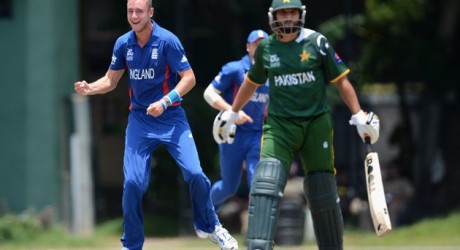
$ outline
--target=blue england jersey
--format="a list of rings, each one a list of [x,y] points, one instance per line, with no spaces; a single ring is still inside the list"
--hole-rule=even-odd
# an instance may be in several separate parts
[[[119,37],[116,42],[113,51],[112,60],[109,69],[114,70],[128,69],[129,79],[130,109],[140,109],[145,110],[152,103],[159,100],[173,89],[180,79],[178,73],[190,69],[191,67],[188,61],[183,47],[178,38],[171,32],[161,27],[152,20],[153,26],[153,31],[149,40],[142,49],[138,46],[135,34],[132,30]],[[173,105],[175,106],[179,105],[179,101]]]
[[[212,82],[213,86],[220,91],[222,96],[227,103],[232,104],[240,87],[244,80],[245,75],[251,65],[248,54],[239,60],[230,62],[224,65],[219,73]],[[262,124],[264,120],[266,106],[269,100],[269,91],[268,82],[264,85],[259,86],[256,91],[248,103],[241,109],[254,120],[253,124],[248,122],[241,125],[238,125],[240,129],[247,130],[262,130]]]

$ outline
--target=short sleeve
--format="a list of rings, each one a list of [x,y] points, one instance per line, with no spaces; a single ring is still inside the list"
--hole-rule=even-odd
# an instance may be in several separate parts
[[[177,37],[173,35],[171,35],[166,41],[166,56],[168,63],[171,68],[172,72],[176,73],[184,71],[190,69],[191,67],[185,53],[185,51],[181,43]]]
[[[244,71],[242,74],[240,68],[242,67],[238,67],[239,62],[231,62],[224,65],[218,75],[213,79],[212,83],[215,88],[222,92],[223,92],[227,90],[232,87],[234,83],[240,81],[242,82],[242,79],[238,79],[239,74],[240,75],[244,75]]]
[[[340,57],[335,51],[329,43],[327,39],[324,35],[320,34],[316,39],[318,48],[320,53],[323,58],[323,61],[327,78],[330,82],[334,82],[345,75],[348,74],[349,70],[343,61]]]
[[[249,80],[250,81],[257,84],[262,85],[266,82],[268,77],[264,65],[264,46],[266,43],[267,39],[263,39],[259,44],[254,54],[254,64],[253,64],[248,72],[247,76]]]
[[[126,67],[126,57],[125,59],[126,53],[126,41],[125,43],[122,37],[118,38],[114,46],[111,61],[109,68],[111,70],[118,70],[125,69]]]

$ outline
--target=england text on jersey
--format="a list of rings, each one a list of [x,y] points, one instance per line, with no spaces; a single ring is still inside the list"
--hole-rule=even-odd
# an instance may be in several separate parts
[[[316,81],[316,78],[313,71],[308,71],[310,72],[304,72],[292,74],[280,75],[274,77],[275,82],[275,86],[286,86],[297,85],[301,85],[315,81]]]
[[[154,79],[155,73],[155,72],[153,68],[150,68],[146,69],[130,69],[130,79],[135,80]]]
[[[266,93],[261,93],[255,92],[251,99],[252,102],[263,103],[267,103],[269,98],[269,95]]]

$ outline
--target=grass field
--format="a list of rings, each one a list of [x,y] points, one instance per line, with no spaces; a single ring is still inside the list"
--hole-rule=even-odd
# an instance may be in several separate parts
[[[363,232],[347,230],[344,237],[345,249],[351,250],[449,250],[460,249],[460,213],[456,213],[444,218],[425,220],[414,225],[397,229],[382,237],[378,237],[372,232]],[[75,237],[63,232],[63,230],[56,229],[33,240],[29,240],[4,244],[0,243],[0,250],[38,249],[61,250],[67,249],[70,250],[81,250],[85,249],[98,250],[121,249],[121,245],[119,241],[119,235],[114,233],[105,227],[96,229],[95,234],[89,237]],[[206,250],[215,250],[220,248],[208,240],[204,240],[193,237],[155,237],[146,239],[144,249],[177,250],[181,249]],[[314,242],[305,242],[299,246],[276,246],[275,249],[280,250],[312,250],[317,248]],[[245,249],[244,240],[241,236],[236,235],[237,239],[240,244],[240,249]]]

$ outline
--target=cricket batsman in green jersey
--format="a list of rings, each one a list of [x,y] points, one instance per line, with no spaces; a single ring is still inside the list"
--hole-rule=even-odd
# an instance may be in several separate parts
[[[380,124],[378,117],[371,112],[367,113],[362,111],[355,91],[347,77],[349,70],[328,42],[325,36],[313,30],[304,28],[306,10],[300,0],[273,0],[268,14],[270,27],[275,33],[260,42],[254,56],[254,64],[250,69],[230,109],[224,112],[221,122],[217,124],[223,137],[233,137],[231,128],[238,116],[238,112],[250,99],[257,87],[269,80],[269,99],[268,114],[263,127],[263,133],[261,159],[255,170],[250,192],[249,223],[247,238],[248,250],[262,250],[273,249],[280,203],[287,180],[289,168],[296,154],[301,156],[302,165],[306,174],[304,181],[304,191],[312,216],[316,240],[320,250],[330,250],[343,249],[343,221],[339,203],[335,174],[333,150],[333,127],[331,114],[327,107],[326,92],[326,85],[332,83],[337,87],[343,100],[351,112],[350,125],[356,125],[361,138],[369,137],[372,144],[378,140]]]

